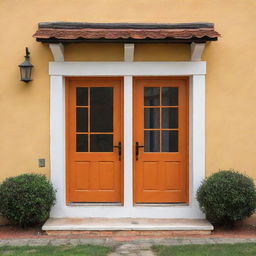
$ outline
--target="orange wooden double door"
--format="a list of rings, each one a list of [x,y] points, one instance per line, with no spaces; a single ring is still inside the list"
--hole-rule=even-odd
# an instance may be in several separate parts
[[[88,202],[92,203],[103,202],[121,202],[122,194],[122,188],[123,152],[122,119],[123,114],[122,107],[122,96],[123,86],[121,78],[66,78],[66,105],[67,149],[67,185],[67,202]]]
[[[66,176],[67,198],[67,203],[73,202],[102,203],[123,203],[123,155],[123,78],[98,78],[92,77],[90,78],[66,78],[66,125],[67,135],[66,140],[67,172]],[[183,203],[188,202],[188,79],[183,77],[167,77],[151,78],[134,78],[133,113],[133,159],[133,185],[134,203]]]
[[[176,77],[178,78],[162,77],[157,78],[134,78],[134,142],[135,146],[134,175],[134,199],[136,203],[187,203],[188,199],[188,102],[188,78]]]

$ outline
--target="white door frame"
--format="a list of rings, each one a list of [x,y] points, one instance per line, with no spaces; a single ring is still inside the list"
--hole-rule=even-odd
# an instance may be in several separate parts
[[[176,62],[66,62],[49,62],[50,88],[50,153],[51,181],[57,190],[56,199],[56,203],[51,212],[51,217],[59,218],[64,217],[103,217],[116,218],[120,217],[147,218],[205,218],[202,213],[195,198],[197,189],[205,176],[205,85],[206,63],[202,61]],[[66,170],[65,165],[66,161],[65,138],[65,76],[124,76],[124,206],[92,205],[66,205]],[[133,206],[133,166],[132,162],[133,158],[133,151],[132,132],[133,126],[132,122],[133,94],[133,76],[190,76],[189,98],[190,102],[189,119],[189,205],[149,206]]]

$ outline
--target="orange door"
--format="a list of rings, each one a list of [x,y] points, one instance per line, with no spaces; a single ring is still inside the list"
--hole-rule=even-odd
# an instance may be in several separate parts
[[[136,203],[184,203],[188,202],[188,78],[180,77],[165,77],[159,78],[134,78],[134,164],[134,191]]]
[[[121,202],[122,156],[122,136],[121,131],[122,121],[122,102],[121,98],[122,92],[122,82],[121,78],[66,78],[67,94],[66,100],[67,112],[66,118],[67,136],[67,202]]]

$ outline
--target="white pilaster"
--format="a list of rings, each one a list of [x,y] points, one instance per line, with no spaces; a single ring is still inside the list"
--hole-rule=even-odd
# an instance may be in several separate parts
[[[190,142],[190,178],[192,186],[190,187],[191,203],[195,205],[198,210],[198,203],[196,199],[196,192],[201,182],[205,177],[205,75],[193,75],[190,80]]]
[[[53,210],[53,214],[63,207],[65,204],[65,194],[66,190],[65,185],[65,127],[65,82],[63,76],[51,76],[50,79],[50,152],[51,174],[51,181],[53,185],[56,190],[56,204]]]
[[[133,122],[132,124],[133,116],[133,81],[132,76],[124,76],[124,205],[129,208],[132,207],[133,203],[133,163],[133,145],[132,141],[133,135],[132,129],[133,131]]]

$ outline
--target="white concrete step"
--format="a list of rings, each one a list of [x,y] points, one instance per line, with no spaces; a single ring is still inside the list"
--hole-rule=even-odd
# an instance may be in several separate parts
[[[129,230],[136,231],[151,231],[155,230],[174,231],[212,231],[214,228],[207,220],[203,219],[151,219],[129,218],[49,218],[43,226],[42,229],[46,231],[125,231]]]

